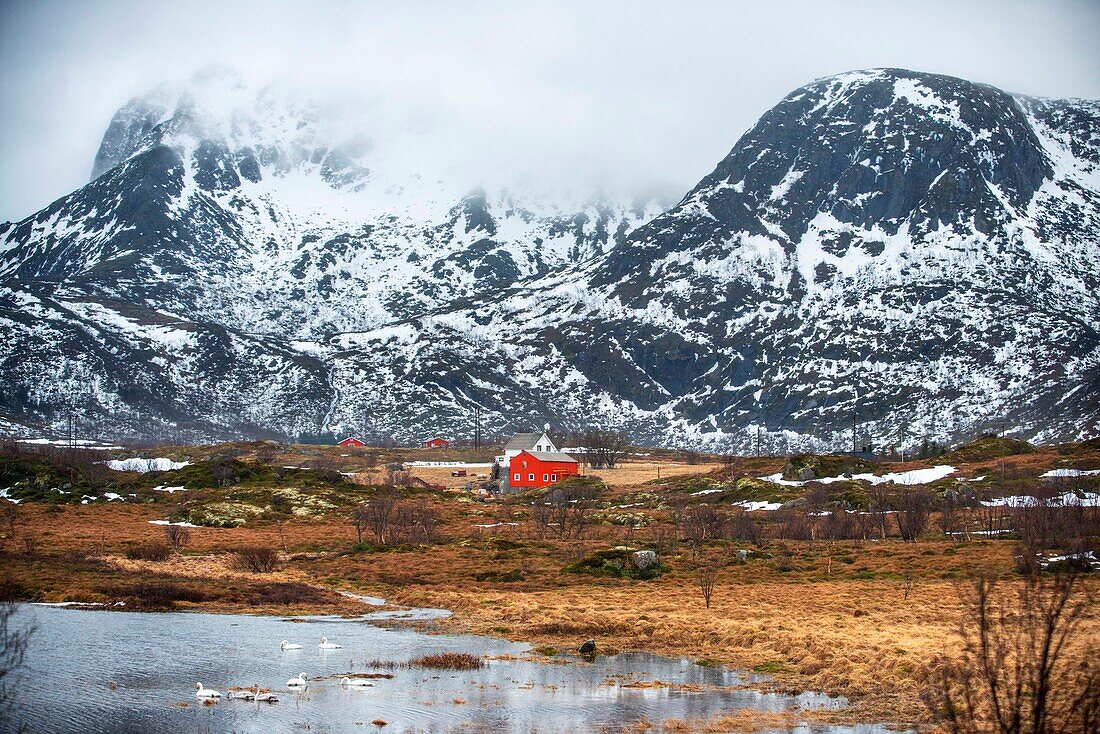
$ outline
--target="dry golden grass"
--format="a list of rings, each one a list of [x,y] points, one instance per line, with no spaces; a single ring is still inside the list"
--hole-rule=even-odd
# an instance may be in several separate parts
[[[672,461],[657,461],[645,459],[631,459],[620,463],[613,469],[597,469],[587,468],[583,470],[583,474],[600,477],[608,485],[619,487],[632,487],[654,480],[677,476],[706,473],[719,468],[721,464],[714,462],[702,462],[694,464]]]

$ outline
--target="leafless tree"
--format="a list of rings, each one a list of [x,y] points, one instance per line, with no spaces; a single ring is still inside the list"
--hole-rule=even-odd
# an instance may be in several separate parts
[[[963,514],[960,510],[961,503],[955,494],[951,493],[944,496],[940,506],[940,514],[938,520],[938,525],[941,531],[948,537],[953,537],[964,533],[965,526]]]
[[[762,545],[764,541],[764,531],[748,512],[741,510],[730,515],[726,523],[727,537],[732,540],[748,541],[758,546]]]
[[[925,703],[951,734],[976,734],[987,732],[1002,734],[1064,734],[1100,731],[1100,669],[1086,648],[1079,663],[1066,655],[1078,643],[1089,647],[1089,641],[1083,638],[1081,623],[1093,601],[1092,594],[1074,575],[1061,575],[1052,579],[1028,578],[1013,592],[1004,593],[989,577],[976,580],[965,595],[966,607],[960,626],[963,648],[960,657],[934,660],[930,689],[925,693]]]
[[[369,526],[369,509],[367,505],[360,503],[352,510],[352,518],[355,528],[357,536],[357,543],[362,543],[363,533],[365,529]]]
[[[191,537],[190,531],[186,527],[178,525],[165,525],[164,530],[165,540],[172,549],[178,553],[190,543]]]
[[[933,503],[932,495],[927,489],[907,487],[900,493],[897,517],[899,532],[904,540],[911,541],[916,541],[927,528]]]
[[[711,558],[701,558],[695,563],[694,573],[705,603],[705,607],[709,609],[713,592],[721,569],[721,564],[717,558],[709,557]]]
[[[726,518],[724,511],[710,504],[701,503],[690,506],[685,515],[685,525],[687,536],[695,546],[700,546],[707,541],[718,538],[723,537]]]
[[[618,432],[596,428],[589,428],[582,433],[582,440],[586,453],[586,461],[593,469],[606,468],[612,469],[626,455],[630,440],[623,434]]]
[[[397,494],[391,490],[380,489],[367,501],[367,523],[375,535],[376,541],[379,545],[384,544],[397,501]]]
[[[539,540],[544,539],[551,519],[552,507],[544,499],[540,498],[533,503],[532,512],[536,535]]]
[[[888,534],[888,525],[889,515],[892,508],[889,493],[884,484],[870,486],[868,490],[869,503],[868,508],[868,517],[872,518],[875,531],[881,540],[885,540]]]

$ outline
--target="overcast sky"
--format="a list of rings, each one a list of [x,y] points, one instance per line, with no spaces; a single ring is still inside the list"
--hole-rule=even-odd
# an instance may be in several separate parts
[[[827,2],[571,2],[549,3],[401,2],[97,2],[0,0],[0,220],[21,218],[85,183],[104,129],[116,108],[164,80],[182,80],[209,63],[228,64],[259,83],[284,78],[305,86],[361,92],[413,115],[429,115],[434,128],[453,131],[453,146],[490,162],[507,157],[533,177],[576,178],[586,186],[610,181],[642,191],[659,184],[683,193],[711,169],[758,117],[791,90],[815,78],[857,68],[896,66],[960,76],[1029,95],[1100,98],[1100,2],[831,0]]]

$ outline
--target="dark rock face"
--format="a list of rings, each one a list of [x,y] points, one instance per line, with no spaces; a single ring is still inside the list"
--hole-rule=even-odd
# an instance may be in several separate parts
[[[405,186],[378,180],[366,162],[375,152],[367,140],[323,141],[312,116],[266,92],[253,101],[258,118],[221,120],[189,94],[133,100],[113,118],[95,162],[95,181],[22,222],[0,225],[0,312],[14,332],[1,349],[3,413],[26,423],[50,423],[74,394],[108,431],[153,425],[203,436],[363,427],[411,441],[426,427],[463,434],[474,404],[481,406],[490,431],[548,423],[615,425],[650,443],[775,451],[918,443],[924,435],[944,442],[985,430],[996,420],[1037,441],[1095,435],[1100,423],[1100,189],[1100,102],[1029,99],[950,77],[883,68],[820,79],[790,94],[746,133],[713,171],[663,215],[601,201],[562,211],[479,190],[427,206],[396,199],[357,219],[337,209],[305,214],[301,202],[279,200],[283,178],[319,182],[325,202],[363,201]]]

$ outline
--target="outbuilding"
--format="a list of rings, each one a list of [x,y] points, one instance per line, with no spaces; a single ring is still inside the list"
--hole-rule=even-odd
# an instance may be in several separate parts
[[[450,449],[450,441],[444,438],[438,436],[427,440],[422,443],[422,448],[429,449]]]
[[[345,447],[366,447],[367,444],[363,441],[355,437],[348,437],[338,442],[338,445]]]

